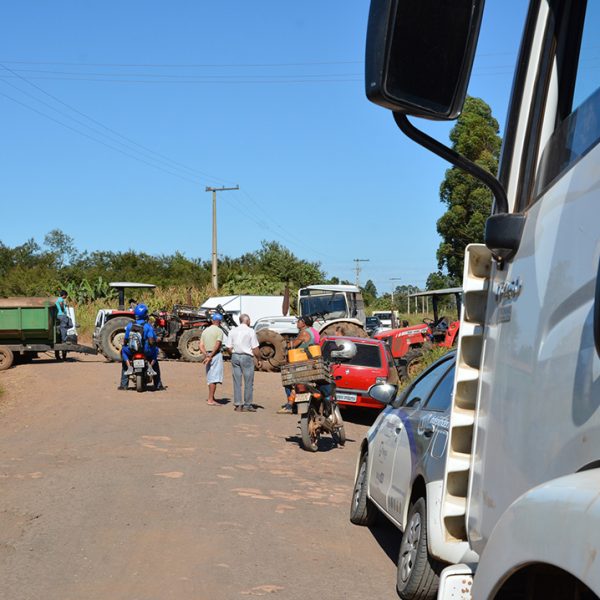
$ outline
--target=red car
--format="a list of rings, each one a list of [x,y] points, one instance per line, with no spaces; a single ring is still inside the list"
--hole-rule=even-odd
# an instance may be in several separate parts
[[[398,374],[391,353],[386,343],[380,340],[370,338],[338,337],[323,337],[320,342],[324,358],[328,359],[331,351],[340,339],[347,339],[353,342],[357,348],[357,353],[351,360],[335,367],[333,373],[335,377],[342,377],[335,382],[337,387],[336,396],[339,406],[359,406],[369,408],[382,409],[383,405],[369,397],[368,391],[371,386],[380,383],[398,383]]]

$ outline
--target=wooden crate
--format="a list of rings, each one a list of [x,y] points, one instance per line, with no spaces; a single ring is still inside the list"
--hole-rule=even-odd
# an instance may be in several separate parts
[[[281,366],[282,383],[284,386],[302,383],[328,383],[332,381],[328,366],[324,363],[323,359],[321,357],[301,362],[289,363]]]

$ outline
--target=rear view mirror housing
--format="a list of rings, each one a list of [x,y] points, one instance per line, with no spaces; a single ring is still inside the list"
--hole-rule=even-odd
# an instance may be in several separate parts
[[[458,117],[462,109],[473,62],[483,11],[484,0],[372,0],[369,17],[365,64],[366,96],[374,103],[404,114],[438,120],[452,120]]]

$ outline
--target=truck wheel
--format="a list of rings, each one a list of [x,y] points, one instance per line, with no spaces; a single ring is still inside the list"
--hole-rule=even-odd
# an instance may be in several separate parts
[[[11,367],[14,361],[14,353],[9,348],[4,346],[0,346],[0,371],[6,370]]]
[[[278,371],[282,365],[286,363],[286,348],[285,339],[278,333],[274,331],[266,329],[258,330],[257,337],[259,344],[260,359],[263,364],[263,368],[270,371]]]
[[[200,351],[200,342],[202,331],[197,329],[191,329],[186,331],[182,334],[178,343],[178,349],[182,359],[188,362],[201,362],[205,359],[205,355]]]
[[[345,336],[363,338],[367,338],[369,337],[364,328],[354,323],[340,322],[336,322],[325,326],[325,327],[319,331],[321,337],[328,336]]]
[[[125,329],[128,324],[132,322],[132,319],[125,317],[117,317],[110,320],[105,324],[100,333],[99,346],[100,351],[109,361],[116,362],[121,362],[121,351],[124,341]]]
[[[407,379],[412,379],[419,374],[422,369],[423,349],[420,347],[410,349],[405,356],[400,359],[400,363],[398,367],[398,372],[400,379],[406,380]]]

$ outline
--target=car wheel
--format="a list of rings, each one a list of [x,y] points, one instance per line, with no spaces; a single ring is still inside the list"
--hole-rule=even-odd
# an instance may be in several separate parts
[[[425,498],[419,498],[412,505],[409,512],[399,551],[397,575],[397,589],[400,596],[403,600],[432,600],[436,597],[439,584],[439,575],[442,569],[442,564],[428,555],[427,532],[427,512]]]
[[[377,516],[377,509],[369,499],[367,495],[368,483],[368,455],[365,451],[361,458],[353,491],[350,512],[350,521],[357,525],[368,526],[374,524]]]

